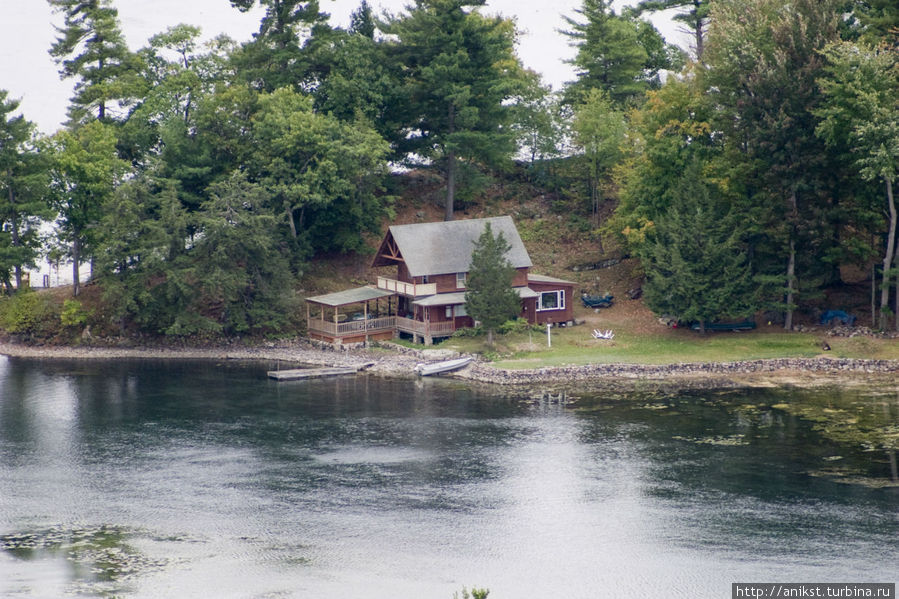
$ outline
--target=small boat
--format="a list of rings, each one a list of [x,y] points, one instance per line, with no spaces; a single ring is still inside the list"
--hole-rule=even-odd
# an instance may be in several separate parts
[[[603,296],[591,296],[584,293],[581,297],[582,303],[584,307],[596,309],[601,308],[610,308],[613,304],[614,296],[608,293]]]
[[[471,357],[463,357],[463,358],[431,363],[419,363],[413,369],[421,376],[426,376],[448,372],[459,369],[469,364],[474,359]]]

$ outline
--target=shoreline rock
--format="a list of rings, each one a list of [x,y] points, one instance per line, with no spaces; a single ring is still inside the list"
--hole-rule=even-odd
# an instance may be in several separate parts
[[[899,385],[899,361],[821,357],[817,358],[789,358],[727,362],[704,362],[655,365],[643,364],[591,364],[516,370],[495,368],[476,359],[471,365],[451,374],[452,378],[468,382],[511,387],[515,386],[576,385],[595,389],[627,387],[643,383],[669,387],[695,388],[859,383],[876,377]],[[350,349],[315,346],[305,341],[292,341],[249,347],[183,348],[159,347],[134,348],[46,346],[38,347],[0,341],[0,354],[15,357],[43,359],[179,359],[258,360],[325,366],[365,368],[366,372],[381,376],[401,378],[414,378],[413,368],[418,362],[448,359],[432,350],[418,350],[390,344],[366,349]]]

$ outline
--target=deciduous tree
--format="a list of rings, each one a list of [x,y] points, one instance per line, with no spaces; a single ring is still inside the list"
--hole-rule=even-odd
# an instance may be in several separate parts
[[[894,50],[885,45],[876,48],[844,42],[827,47],[828,67],[819,82],[826,99],[816,113],[822,120],[817,129],[818,134],[826,140],[830,146],[847,143],[856,157],[855,163],[859,176],[867,182],[881,180],[885,186],[888,221],[885,250],[883,256],[883,281],[880,300],[880,326],[885,329],[889,299],[889,277],[897,251],[896,233],[899,220],[893,190],[899,168],[899,61]],[[895,326],[899,329],[899,309]]]
[[[95,240],[103,206],[113,193],[122,176],[128,169],[128,164],[119,158],[116,152],[116,138],[112,127],[99,121],[93,121],[73,130],[62,130],[51,139],[52,163],[50,171],[50,189],[52,204],[58,212],[58,235],[61,241],[70,244],[70,255],[73,261],[73,295],[77,296],[80,289],[79,264],[95,250]]]

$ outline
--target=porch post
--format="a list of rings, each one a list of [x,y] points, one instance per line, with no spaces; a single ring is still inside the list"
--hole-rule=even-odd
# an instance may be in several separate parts
[[[368,325],[368,301],[363,303],[363,319],[364,341],[364,345],[367,346],[368,344],[368,331],[367,333]]]

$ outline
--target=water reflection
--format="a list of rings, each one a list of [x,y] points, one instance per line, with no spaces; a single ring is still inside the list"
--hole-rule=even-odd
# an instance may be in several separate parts
[[[122,362],[101,363],[4,360],[0,366],[0,593],[52,597],[71,591],[88,596],[154,597],[167,588],[169,596],[449,597],[464,585],[491,588],[491,597],[646,597],[665,587],[673,597],[724,596],[738,580],[882,580],[884,556],[897,553],[899,488],[834,481],[890,481],[889,444],[898,414],[895,397],[843,390],[788,392],[771,390],[572,397],[536,390],[514,397],[496,396],[447,380],[389,381],[364,376],[280,384],[265,380],[266,364]],[[838,465],[853,476],[826,474]],[[853,419],[860,433],[850,434],[846,422]]]

